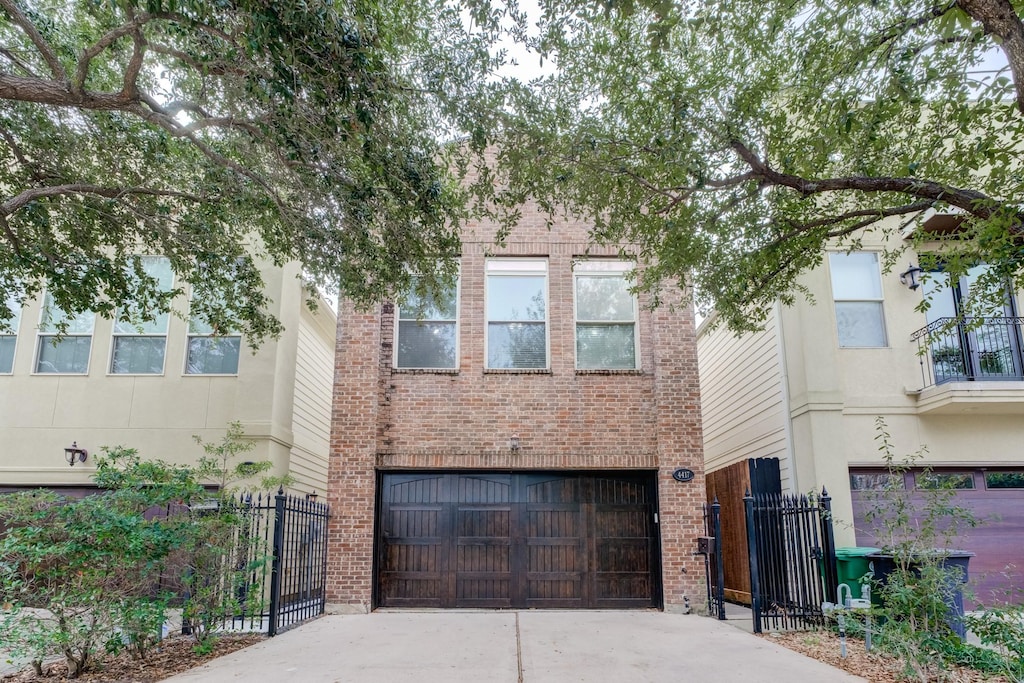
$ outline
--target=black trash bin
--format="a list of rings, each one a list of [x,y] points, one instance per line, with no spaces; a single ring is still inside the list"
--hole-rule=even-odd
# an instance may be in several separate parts
[[[935,549],[934,553],[942,557],[940,567],[944,569],[957,568],[959,575],[956,581],[956,585],[950,587],[945,600],[947,605],[946,622],[955,633],[963,640],[966,636],[966,627],[964,622],[965,612],[963,598],[963,585],[968,581],[968,569],[970,558],[974,556],[973,552],[958,550]],[[874,580],[882,585],[887,583],[888,577],[896,568],[896,563],[892,554],[884,552],[876,552],[866,556],[870,561]],[[950,572],[950,578],[954,581],[955,572]],[[917,570],[912,564],[912,569]]]

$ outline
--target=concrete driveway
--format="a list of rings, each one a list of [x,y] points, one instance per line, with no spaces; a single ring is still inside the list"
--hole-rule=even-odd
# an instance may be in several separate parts
[[[249,683],[291,681],[313,682],[434,683],[565,683],[571,681],[622,683],[692,682],[739,683],[790,681],[838,682],[863,680],[707,617],[646,611],[500,611],[380,611],[365,615],[329,615],[170,679],[174,683],[216,682],[237,680]]]

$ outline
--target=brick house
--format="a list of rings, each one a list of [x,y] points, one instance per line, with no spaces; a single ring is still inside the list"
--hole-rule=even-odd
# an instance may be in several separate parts
[[[653,312],[628,291],[626,273],[635,266],[615,248],[589,245],[585,223],[561,221],[549,229],[541,213],[527,210],[503,247],[495,246],[496,225],[476,223],[465,228],[457,287],[429,305],[386,303],[363,313],[342,299],[339,309],[328,497],[332,507],[329,542],[327,603],[334,611],[359,611],[392,606],[461,607],[659,607],[676,611],[700,607],[705,590],[703,559],[693,554],[702,531],[703,465],[694,319],[689,306],[674,310],[666,302]],[[692,469],[693,481],[674,481],[673,470]]]

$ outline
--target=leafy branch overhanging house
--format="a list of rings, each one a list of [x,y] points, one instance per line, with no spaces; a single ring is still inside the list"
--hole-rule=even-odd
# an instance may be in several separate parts
[[[801,279],[817,303],[800,299],[791,307],[776,305],[762,332],[737,336],[707,319],[698,331],[705,454],[709,497],[718,496],[723,505],[723,526],[743,525],[742,504],[734,502],[737,482],[749,484],[751,469],[766,464],[779,466],[778,486],[786,493],[806,493],[826,487],[832,498],[837,546],[875,546],[877,540],[865,518],[871,494],[883,481],[883,463],[876,435],[876,418],[884,418],[898,458],[927,446],[924,464],[935,469],[929,479],[920,467],[907,474],[902,483],[911,492],[939,483],[956,488],[955,502],[970,508],[982,523],[960,539],[959,547],[976,553],[969,570],[978,602],[986,603],[1005,598],[1008,590],[1020,585],[1024,559],[1024,326],[1018,306],[1023,292],[1007,292],[1004,310],[982,321],[968,321],[941,332],[945,323],[959,315],[974,281],[987,267],[980,263],[964,278],[939,291],[936,285],[949,277],[937,271],[924,278],[907,268],[920,262],[911,248],[892,271],[884,273],[884,250],[902,245],[899,229],[869,231],[856,251],[829,249],[822,264]],[[726,593],[735,600],[750,600],[740,549],[726,548]],[[936,213],[919,228],[926,231],[955,231],[959,218]],[[932,301],[927,314],[915,310],[924,296]]]

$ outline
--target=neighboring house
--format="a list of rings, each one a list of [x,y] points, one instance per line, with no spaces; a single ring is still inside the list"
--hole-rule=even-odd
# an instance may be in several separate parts
[[[902,483],[910,490],[926,488],[938,480],[956,488],[956,501],[972,508],[982,524],[961,539],[958,545],[977,554],[969,567],[981,602],[1019,582],[1024,564],[1024,360],[1019,295],[1008,294],[1004,313],[972,329],[964,325],[945,335],[935,332],[946,319],[956,316],[982,263],[966,278],[939,292],[935,285],[946,276],[934,272],[921,287],[910,289],[900,276],[917,257],[909,251],[892,272],[882,273],[880,237],[868,232],[858,252],[829,251],[822,265],[802,279],[816,303],[800,300],[792,307],[775,306],[763,332],[738,336],[705,320],[698,335],[708,496],[724,496],[730,481],[743,481],[751,459],[778,459],[779,483],[784,492],[805,493],[825,487],[832,497],[837,546],[874,546],[877,540],[865,517],[872,491],[883,481],[876,418],[884,418],[898,460],[926,445],[924,464],[935,469],[930,481],[918,467]],[[947,229],[954,217],[938,215],[926,222],[922,230]],[[933,302],[927,314],[915,310],[925,295]],[[1001,575],[1006,565],[1016,565],[1016,580]],[[735,506],[735,489],[722,507]]]
[[[218,443],[232,420],[241,423],[244,435],[256,444],[244,459],[272,461],[274,475],[291,474],[294,494],[324,492],[326,485],[336,315],[325,301],[315,313],[308,310],[297,264],[279,268],[267,265],[262,272],[274,313],[286,327],[279,339],[267,339],[255,354],[240,334],[214,338],[202,320],[165,316],[139,327],[86,312],[68,319],[66,334],[60,339],[53,336],[62,314],[50,307],[47,295],[28,303],[15,319],[15,333],[0,335],[0,442],[4,443],[0,463],[0,491],[47,486],[78,494],[89,491],[96,457],[104,445],[136,448],[141,456],[181,464],[193,464],[204,452],[192,437]],[[146,256],[145,267],[169,288],[172,275],[166,258]],[[69,466],[64,449],[73,445],[88,452],[87,459]],[[187,312],[187,299],[179,307]]]
[[[528,207],[502,247],[495,245],[496,225],[476,224],[465,229],[457,286],[424,303],[412,297],[359,312],[346,300],[340,304],[329,497],[332,513],[329,532],[328,609],[365,610],[381,607],[663,608],[675,611],[702,607],[705,592],[703,558],[693,555],[703,528],[701,513],[704,491],[694,321],[689,307],[651,309],[629,292],[630,250],[589,245],[584,223],[556,222],[549,230],[542,215]],[[693,481],[674,481],[674,470],[690,469]]]

